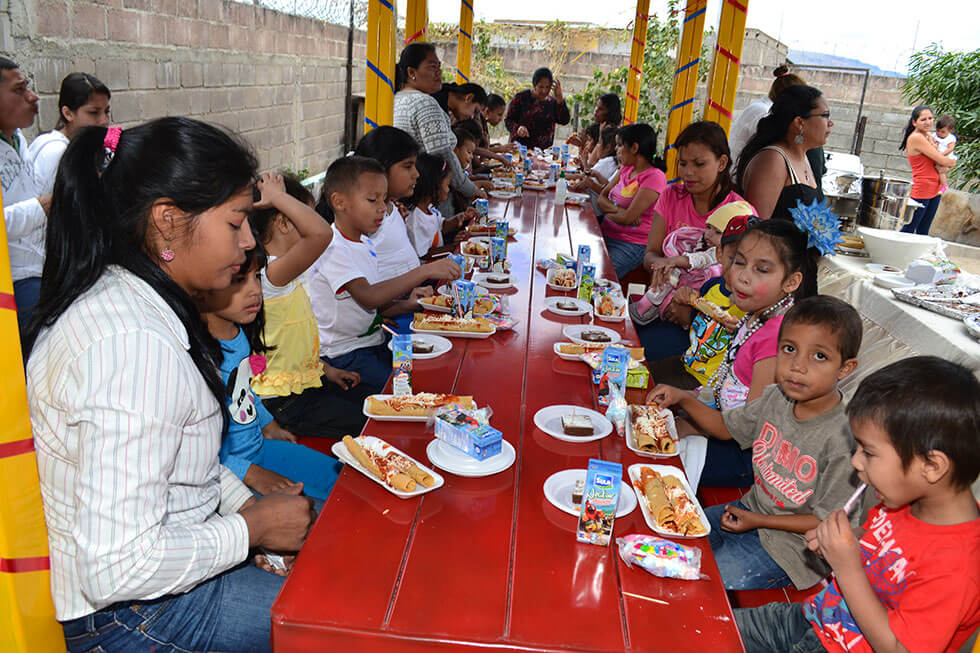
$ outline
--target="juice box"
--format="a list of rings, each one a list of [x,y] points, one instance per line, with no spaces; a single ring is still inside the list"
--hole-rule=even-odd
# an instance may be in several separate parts
[[[619,388],[624,388],[626,384],[629,363],[631,355],[629,349],[617,346],[608,346],[603,351],[599,369],[600,377],[597,396],[599,405],[609,405],[609,383],[616,383]]]
[[[563,151],[561,157],[561,164],[562,168],[568,168],[570,159],[570,155],[567,151]]]
[[[464,256],[460,254],[452,253],[447,257],[457,263],[460,267],[465,272],[467,260]]]
[[[581,273],[578,275],[580,280],[577,297],[588,302],[592,302],[592,293],[595,280],[595,265],[585,263],[581,267]],[[578,267],[576,263],[576,268]]]
[[[472,317],[472,312],[476,296],[476,285],[473,281],[458,280],[454,280],[452,286],[455,314],[459,317]]]
[[[554,145],[552,148],[552,158],[556,161],[560,159],[561,153],[561,147],[558,145]]]
[[[489,204],[487,199],[483,198],[478,198],[474,200],[474,206],[476,209],[479,216],[480,221],[484,222],[488,219],[489,215]]]
[[[608,546],[611,539],[621,486],[622,464],[594,459],[589,460],[576,537],[579,542]]]
[[[504,153],[504,157],[506,165],[512,165],[513,163],[513,154],[508,152],[509,153]]]
[[[494,236],[490,238],[491,250],[491,256],[490,267],[492,268],[497,263],[503,263],[506,257],[506,238],[502,238]]]
[[[559,163],[555,162],[550,165],[549,172],[549,181],[553,183],[557,183],[558,178],[561,167]]]
[[[525,179],[525,174],[521,172],[517,172],[515,175],[515,190],[519,190],[523,188],[524,183]]]
[[[528,157],[526,151],[524,154],[524,169],[526,174],[530,174],[533,168],[533,162],[530,157]]]
[[[394,375],[392,380],[393,394],[398,395],[412,395],[412,336],[408,334],[399,334],[392,337],[392,350],[393,354],[392,365]]]
[[[460,450],[478,460],[484,460],[501,452],[502,448],[502,435],[500,431],[486,424],[482,424],[466,412],[454,406],[437,413],[434,426],[435,437]]]
[[[590,246],[582,244],[578,246],[576,260],[576,274],[581,277],[582,273],[582,267],[590,262],[591,249]]]
[[[504,247],[504,258],[506,258],[507,250],[507,239],[509,235],[509,221],[498,221],[494,223],[495,229],[494,237],[500,238],[504,239],[505,246]]]

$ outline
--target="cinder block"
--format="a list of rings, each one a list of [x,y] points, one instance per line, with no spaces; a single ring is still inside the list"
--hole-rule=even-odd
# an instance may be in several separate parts
[[[222,71],[221,73],[223,80],[223,85],[232,86],[238,86],[240,82],[239,64],[226,63],[221,66]],[[212,34],[214,33],[214,27],[211,28]]]
[[[122,4],[123,8],[144,11],[152,11],[152,0],[122,0]]]
[[[116,59],[100,59],[96,61],[96,76],[108,86],[114,93],[118,90],[125,90],[129,88],[129,78],[127,62]],[[115,104],[115,94],[113,100]]]
[[[138,121],[141,117],[137,93],[129,91],[116,92],[116,89],[109,85],[113,93],[111,101],[111,106],[113,123],[122,123]]]
[[[68,11],[67,4],[60,2],[41,2],[38,4],[37,21],[37,30],[39,35],[49,36],[66,37],[69,35],[69,30]]]
[[[49,93],[56,94],[60,91],[61,82],[66,75],[72,72],[71,62],[65,59],[50,59],[46,58],[37,60],[33,65],[29,71],[33,74],[36,86],[36,90],[41,94],[45,94]]]
[[[138,16],[137,12],[120,9],[109,9],[107,12],[107,38],[111,41],[134,42],[138,41]]]
[[[180,85],[180,65],[174,62],[159,62],[156,66],[156,79],[158,88],[178,88]]]
[[[152,11],[163,16],[177,16],[178,0],[152,0]]]
[[[156,88],[156,64],[150,61],[129,61],[129,88],[134,89],[152,89]]]
[[[139,104],[141,115],[141,120],[149,120],[162,117],[168,115],[167,108],[167,91],[146,91],[138,94],[139,98]]]
[[[177,0],[177,11],[176,15],[187,18],[195,19],[199,17],[199,4],[198,0]]]
[[[295,97],[295,85],[284,85],[282,86],[276,87],[276,98],[275,103],[280,106],[285,105],[291,105]]]
[[[227,50],[229,46],[229,29],[227,25],[218,23],[212,23],[208,25],[208,48]]]
[[[76,3],[72,8],[71,32],[74,37],[85,39],[106,39],[106,10],[102,7],[88,4]]]
[[[180,85],[185,88],[201,87],[204,81],[203,68],[202,64],[198,63],[182,63],[180,66]]]
[[[244,90],[243,88],[234,87],[229,90],[229,109],[233,111],[236,110],[240,110],[245,107]]]
[[[181,90],[171,90],[166,92],[166,106],[167,115],[172,116],[187,116],[191,114],[191,104],[189,95],[185,92]]]
[[[228,99],[228,91],[224,89],[209,89],[210,103],[210,112],[215,113],[224,112],[228,110],[229,106]]]
[[[206,63],[204,66],[204,84],[208,87],[218,87],[224,85],[224,78],[221,64],[217,63]]]
[[[253,108],[259,108],[261,105],[261,87],[253,86],[244,88],[244,102],[246,107]]]
[[[222,22],[225,20],[224,13],[224,7],[225,3],[221,0],[201,0],[199,8],[201,18],[213,22]]]
[[[189,115],[201,117],[210,112],[210,90],[203,88],[192,88],[184,91],[189,99]]]
[[[238,112],[227,112],[208,117],[208,121],[217,124],[224,126],[233,131],[238,131]]]
[[[162,45],[167,42],[166,33],[166,25],[168,19],[163,16],[155,14],[140,14],[138,18],[139,28],[139,40],[141,44],[148,45]]]

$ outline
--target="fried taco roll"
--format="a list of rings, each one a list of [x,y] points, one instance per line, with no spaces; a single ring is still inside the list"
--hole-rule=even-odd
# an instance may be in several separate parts
[[[434,477],[430,474],[421,469],[418,465],[412,463],[406,470],[407,474],[413,479],[424,487],[432,487],[435,483]]]
[[[357,441],[352,437],[347,434],[342,440],[348,450],[355,459],[360,464],[372,474],[379,478],[383,478],[379,469],[366,453]]]
[[[416,488],[416,481],[406,474],[401,472],[392,472],[386,480],[386,481],[390,486],[397,490],[405,492],[413,492]]]

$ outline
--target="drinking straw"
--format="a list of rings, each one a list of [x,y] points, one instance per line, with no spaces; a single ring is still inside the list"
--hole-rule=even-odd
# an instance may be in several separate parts
[[[849,513],[851,509],[868,485],[866,483],[862,483],[855,491],[844,505],[843,509],[845,513]]]
[[[392,336],[395,336],[400,335],[392,329],[387,325],[382,323],[381,328]]]

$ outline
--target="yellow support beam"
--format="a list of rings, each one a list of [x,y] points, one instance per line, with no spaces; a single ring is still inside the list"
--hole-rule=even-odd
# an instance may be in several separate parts
[[[679,134],[691,121],[693,113],[693,104],[698,77],[703,36],[707,0],[687,0],[682,28],[681,42],[678,50],[675,73],[666,133],[665,150],[669,183],[678,181],[677,164],[677,153],[674,144]]]
[[[458,32],[458,38],[456,72],[456,83],[461,84],[470,82],[473,26],[473,9],[472,0],[461,0],[460,9],[460,18]]]
[[[427,0],[407,0],[406,20],[404,45],[408,45],[414,42],[426,42],[426,37],[428,17],[427,12]]]
[[[65,651],[63,630],[55,618],[50,589],[49,555],[36,460],[28,410],[26,388],[9,260],[5,225],[0,221],[0,343],[0,424],[0,497],[0,586],[0,647],[4,652],[23,653],[38,651]]]
[[[708,85],[708,97],[704,112],[704,119],[716,122],[728,133],[731,124],[745,34],[745,28],[748,0],[723,0],[717,38]]]
[[[638,111],[644,55],[646,41],[649,11],[649,0],[637,0],[636,14],[633,26],[632,46],[628,72],[625,106],[623,116],[623,124],[628,125],[636,122]]]
[[[365,108],[365,132],[381,125],[392,125],[393,109],[395,66],[396,34],[395,24],[396,18],[393,4],[388,0],[369,0],[368,13]]]

